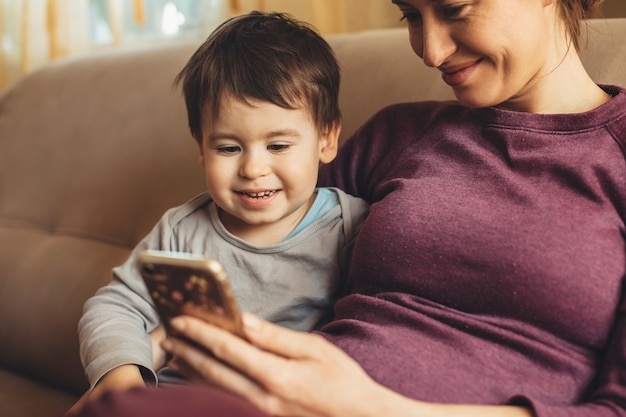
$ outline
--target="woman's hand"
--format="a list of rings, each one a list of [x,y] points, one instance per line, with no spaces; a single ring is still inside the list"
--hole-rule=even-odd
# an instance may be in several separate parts
[[[531,417],[529,410],[518,406],[448,404],[425,403],[402,396],[374,382],[357,363],[342,351],[320,336],[292,331],[246,314],[244,318],[246,341],[226,331],[189,316],[177,317],[171,324],[184,336],[206,349],[195,347],[180,339],[168,338],[162,346],[174,356],[170,366],[192,381],[218,385],[245,398],[272,416],[342,416],[362,417],[388,415],[442,417]]]
[[[200,320],[187,316],[174,319],[172,324],[178,332],[210,351],[212,355],[179,339],[168,338],[162,346],[174,356],[170,366],[192,381],[216,384],[247,399],[269,414],[280,416],[333,416],[384,415],[386,400],[397,402],[401,397],[377,384],[367,376],[360,366],[342,351],[318,335],[296,332],[283,328],[249,315],[244,315],[245,334],[249,342]]]

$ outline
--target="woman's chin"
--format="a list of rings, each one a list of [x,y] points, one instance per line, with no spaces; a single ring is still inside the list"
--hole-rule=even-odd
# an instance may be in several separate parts
[[[483,108],[497,106],[501,104],[503,100],[496,99],[478,91],[462,91],[455,89],[454,92],[456,98],[459,103],[469,108]]]

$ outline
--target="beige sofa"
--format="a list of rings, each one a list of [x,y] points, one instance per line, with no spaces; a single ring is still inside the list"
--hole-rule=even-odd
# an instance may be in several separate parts
[[[196,147],[188,132],[182,99],[172,86],[172,80],[198,43],[184,43],[173,46],[118,51],[65,60],[33,74],[0,97],[0,415],[7,417],[48,416],[71,405],[87,387],[79,360],[76,327],[84,300],[109,280],[111,267],[123,262],[131,249],[167,208],[180,203],[203,190],[203,178],[197,163]],[[428,69],[412,54],[403,28],[328,37],[344,70],[340,104],[344,115],[343,139],[377,109],[387,104],[398,101],[451,98],[450,89],[442,83],[436,70]],[[592,21],[588,50],[583,59],[597,82],[626,85],[626,19]]]

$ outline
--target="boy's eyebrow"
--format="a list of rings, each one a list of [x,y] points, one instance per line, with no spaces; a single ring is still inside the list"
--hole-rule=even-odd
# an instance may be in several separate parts
[[[295,129],[282,129],[274,130],[267,132],[264,136],[264,138],[269,139],[277,137],[300,137],[301,133]],[[208,140],[225,139],[238,139],[237,135],[229,133],[214,132],[208,135]]]
[[[286,137],[284,136],[292,137],[296,137],[301,136],[300,132],[294,129],[279,129],[281,130],[270,131],[266,136],[267,138],[280,137]]]

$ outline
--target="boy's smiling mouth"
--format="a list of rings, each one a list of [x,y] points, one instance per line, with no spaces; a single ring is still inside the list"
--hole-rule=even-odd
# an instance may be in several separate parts
[[[235,192],[239,197],[241,204],[248,209],[256,210],[260,210],[265,209],[271,206],[275,200],[276,196],[282,191],[279,189],[274,189],[270,190],[240,190]]]
[[[240,193],[245,196],[249,198],[258,199],[263,199],[268,198],[276,194],[279,190],[266,190],[268,191],[255,192],[251,192],[241,191]]]

